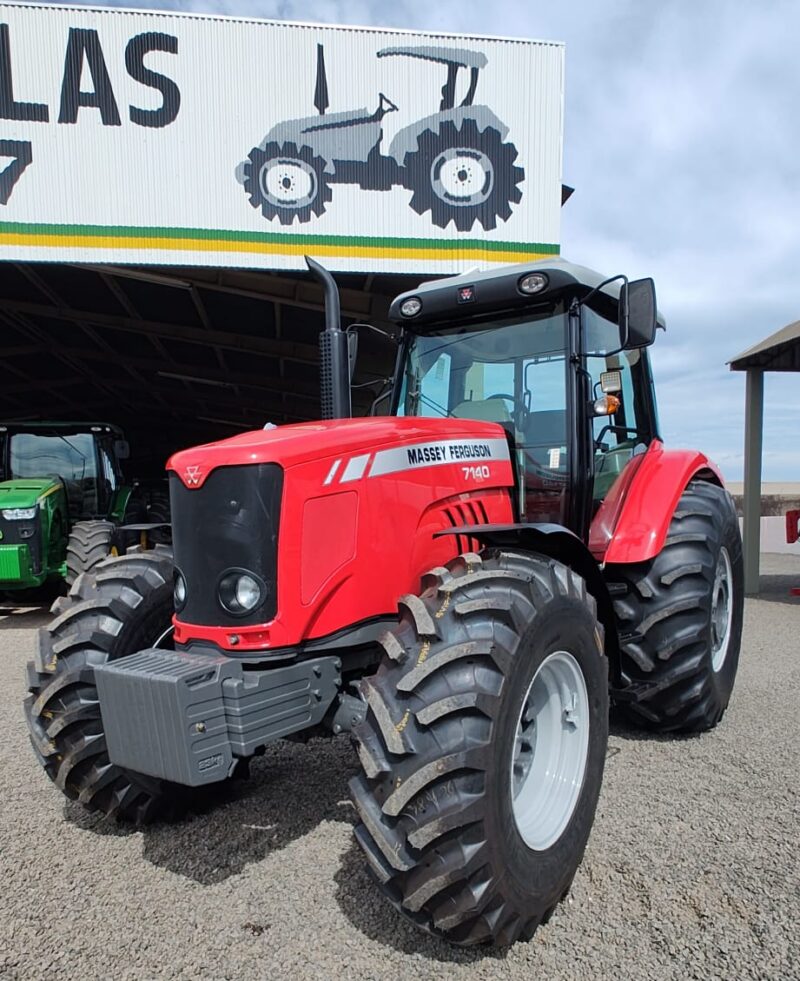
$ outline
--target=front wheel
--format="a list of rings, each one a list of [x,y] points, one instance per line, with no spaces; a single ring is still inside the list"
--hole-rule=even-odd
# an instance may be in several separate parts
[[[116,528],[113,522],[105,520],[84,520],[76,523],[71,529],[66,546],[66,583],[71,587],[82,573],[93,571],[99,564],[118,552]]]
[[[384,893],[401,913],[424,929],[459,944],[491,943],[505,945],[530,937],[568,891],[583,854],[592,825],[602,779],[608,732],[607,671],[594,601],[581,578],[560,563],[539,555],[488,551],[481,556],[465,555],[428,575],[422,595],[402,598],[399,628],[383,637],[385,656],[378,672],[361,683],[369,713],[355,733],[363,772],[350,783],[360,821],[355,834]]]
[[[277,218],[282,225],[292,225],[295,220],[304,223],[323,213],[332,196],[324,159],[314,154],[309,146],[299,147],[293,143],[279,144],[271,141],[266,146],[253,148],[243,166],[243,185],[253,207],[260,208],[263,216],[270,220]]]
[[[173,564],[170,550],[159,547],[151,551],[108,560],[91,575],[83,575],[68,594],[53,605],[57,616],[49,626],[40,630],[35,660],[28,664],[28,695],[25,701],[25,713],[34,752],[45,773],[66,796],[80,802],[89,810],[140,824],[179,811],[189,803],[190,790],[121,768],[109,760],[94,673],[94,667],[150,647],[170,647],[173,606]]]

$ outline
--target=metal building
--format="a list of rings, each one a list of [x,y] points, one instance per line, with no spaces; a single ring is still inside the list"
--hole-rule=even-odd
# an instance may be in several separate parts
[[[559,44],[55,5],[1,3],[0,13],[0,190],[0,346],[6,381],[0,389],[0,419],[105,418],[127,428],[133,445],[159,468],[170,449],[264,424],[318,416],[317,335],[321,327],[322,295],[304,272],[306,253],[338,272],[346,320],[384,328],[388,299],[413,281],[494,263],[540,258],[559,251],[564,49]],[[361,331],[355,409],[366,413],[393,361],[393,345],[373,331]]]

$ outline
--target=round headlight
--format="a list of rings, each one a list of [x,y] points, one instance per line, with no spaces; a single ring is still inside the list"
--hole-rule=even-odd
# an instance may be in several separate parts
[[[243,616],[255,610],[263,601],[266,591],[264,584],[258,576],[245,570],[230,570],[220,578],[218,589],[219,602],[226,611],[235,616]]]
[[[422,301],[417,297],[411,297],[403,302],[400,307],[401,314],[405,317],[413,317],[419,314],[422,308]]]
[[[538,293],[546,289],[548,282],[548,277],[542,273],[531,273],[524,276],[519,280],[518,287],[521,292],[528,295]]]
[[[244,609],[249,611],[255,608],[258,604],[260,598],[261,592],[259,584],[254,578],[248,575],[243,575],[236,580],[235,593],[235,597],[238,604]]]
[[[182,573],[176,571],[175,575],[173,597],[174,595],[174,605],[177,611],[181,610],[186,603],[187,593],[186,583]]]

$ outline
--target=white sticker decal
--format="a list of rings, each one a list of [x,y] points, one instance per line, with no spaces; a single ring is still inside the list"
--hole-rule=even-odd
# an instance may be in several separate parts
[[[560,464],[560,458],[561,452],[559,447],[549,449],[549,467],[552,469],[557,469]]]
[[[366,454],[354,457],[349,460],[343,472],[340,482],[342,483],[360,479],[364,474],[369,458],[369,454]]]
[[[341,457],[340,459],[335,460],[330,469],[327,476],[324,481],[324,485],[328,485],[331,484],[334,478],[341,463]]]
[[[370,471],[370,477],[402,471],[454,463],[471,463],[489,461],[506,461],[510,459],[507,441],[501,438],[492,438],[483,440],[470,439],[464,440],[449,440],[403,446],[377,452]]]

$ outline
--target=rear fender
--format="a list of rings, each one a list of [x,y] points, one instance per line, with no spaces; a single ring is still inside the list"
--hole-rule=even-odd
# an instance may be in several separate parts
[[[647,561],[659,553],[664,545],[670,524],[681,496],[691,479],[701,479],[724,486],[722,475],[715,465],[701,452],[690,450],[666,450],[661,442],[656,439],[645,453],[632,459],[620,475],[592,521],[589,538],[589,548],[596,561],[603,564],[626,564]]]
[[[456,107],[438,112],[409,124],[398,131],[391,142],[388,153],[402,168],[407,154],[416,152],[419,146],[419,138],[427,129],[436,133],[443,122],[452,122],[459,131],[465,120],[473,120],[481,133],[489,127],[496,129],[504,141],[508,133],[508,128],[487,106],[474,105]]]

